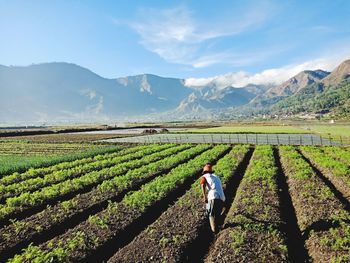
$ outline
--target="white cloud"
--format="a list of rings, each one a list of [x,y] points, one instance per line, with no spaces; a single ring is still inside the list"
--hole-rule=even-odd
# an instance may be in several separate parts
[[[221,18],[221,21],[210,23],[197,21],[193,18],[193,14],[186,8],[182,6],[171,9],[160,10],[150,9],[144,9],[137,21],[124,23],[137,32],[140,37],[140,43],[148,50],[155,53],[168,62],[189,65],[196,67],[205,67],[213,64],[224,63],[232,63],[237,64],[246,63],[242,58],[232,55],[232,51],[217,52],[211,50],[214,41],[220,38],[237,35],[255,26],[259,25],[267,19],[269,9],[264,5],[257,5],[245,13],[241,14],[232,14],[232,16],[227,18]],[[113,22],[119,26],[123,22],[118,21]]]
[[[223,88],[228,86],[241,87],[245,86],[249,84],[253,84],[260,85],[258,84],[271,85],[278,85],[302,71],[305,70],[311,70],[322,69],[327,71],[331,71],[345,59],[348,58],[343,56],[339,56],[331,58],[324,58],[313,60],[307,61],[303,63],[297,64],[293,64],[289,65],[279,68],[268,69],[256,74],[252,74],[242,71],[234,73],[230,73],[223,75],[206,78],[189,78],[185,80],[185,85],[189,87],[199,87],[210,84],[215,86],[219,88]]]

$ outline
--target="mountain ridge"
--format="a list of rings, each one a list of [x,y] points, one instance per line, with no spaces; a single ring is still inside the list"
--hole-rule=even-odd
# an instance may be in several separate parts
[[[0,88],[2,96],[0,100],[0,122],[10,122],[14,120],[26,122],[66,121],[70,122],[79,121],[83,122],[110,121],[121,119],[129,119],[133,116],[139,118],[152,116],[156,118],[160,116],[170,119],[213,118],[222,116],[235,117],[236,115],[247,116],[261,112],[288,112],[288,105],[303,104],[303,98],[308,105],[317,105],[309,102],[315,94],[323,101],[329,101],[324,96],[335,96],[339,90],[345,104],[347,103],[345,97],[343,88],[336,86],[350,75],[350,60],[345,60],[330,73],[322,70],[304,70],[281,84],[276,86],[251,84],[238,88],[233,85],[223,86],[213,82],[202,86],[192,87],[188,86],[185,79],[161,77],[153,74],[141,74],[110,79],[102,77],[88,69],[72,63],[60,62],[44,63],[27,66],[6,66],[0,65]],[[296,97],[302,100],[294,102]]]

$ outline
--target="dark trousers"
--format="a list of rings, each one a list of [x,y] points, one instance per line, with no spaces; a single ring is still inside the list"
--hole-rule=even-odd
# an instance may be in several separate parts
[[[212,216],[218,218],[221,214],[223,208],[224,202],[220,199],[214,199],[207,202],[206,209],[209,216]]]

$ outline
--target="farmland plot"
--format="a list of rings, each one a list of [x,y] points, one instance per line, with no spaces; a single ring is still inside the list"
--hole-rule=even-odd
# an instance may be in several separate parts
[[[349,149],[336,147],[294,146],[276,146],[260,145],[256,146],[221,144],[216,145],[202,144],[167,144],[142,145],[70,161],[8,174],[0,179],[0,262],[163,262],[302,262],[306,261],[321,262],[350,262],[350,204],[348,194]],[[227,202],[218,233],[214,234],[210,232],[198,181],[203,165],[208,162],[214,163],[215,172],[222,180]]]

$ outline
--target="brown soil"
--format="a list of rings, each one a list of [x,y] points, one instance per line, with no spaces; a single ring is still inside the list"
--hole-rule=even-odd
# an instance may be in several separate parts
[[[198,195],[198,189],[192,189],[184,195],[177,203],[162,214],[160,218],[139,235],[128,245],[117,252],[108,262],[159,262],[163,260],[167,262],[180,262],[181,254],[191,241],[195,240],[207,224],[207,220],[203,202],[200,195]]]
[[[302,153],[306,156],[311,163],[326,177],[331,181],[333,185],[337,188],[346,199],[350,202],[350,187],[348,186],[349,178],[350,174],[344,174],[344,176],[335,176],[332,172],[327,169],[326,169],[317,163],[313,161],[313,159],[307,153],[303,151]]]
[[[29,244],[33,239],[38,241],[42,239],[41,237],[45,235],[45,239],[62,233],[65,228],[72,227],[82,221],[87,219],[90,214],[94,214],[106,208],[108,204],[108,201],[119,201],[128,192],[132,190],[136,190],[143,184],[148,182],[155,177],[168,172],[173,168],[180,164],[189,161],[190,157],[186,159],[175,163],[169,168],[139,179],[135,179],[126,189],[115,189],[115,191],[107,192],[103,192],[98,189],[94,189],[87,193],[79,195],[70,200],[75,204],[67,209],[60,203],[52,207],[47,207],[46,209],[39,213],[29,217],[20,222],[26,225],[18,232],[13,224],[1,229],[0,230],[0,256],[4,253],[9,254],[13,254],[13,251],[17,251],[22,247]],[[6,239],[5,236],[12,236],[12,239]],[[40,233],[35,229],[40,229]]]
[[[299,226],[301,231],[304,232],[318,222],[325,221],[331,221],[335,218],[344,216],[344,209],[340,201],[335,198],[335,196],[327,198],[321,198],[320,193],[324,192],[323,189],[330,191],[327,187],[316,175],[311,177],[306,180],[300,180],[294,177],[295,172],[293,167],[289,167],[288,163],[282,159],[282,163],[286,175],[290,193],[297,216]]]
[[[239,226],[226,229],[220,233],[210,254],[205,262],[211,263],[220,262],[250,262],[289,262],[287,256],[287,247],[285,246],[284,239],[278,232],[272,232],[267,230],[263,231],[255,231],[251,229],[245,229]]]
[[[319,232],[311,234],[310,238],[306,241],[306,245],[309,251],[310,255],[315,263],[332,262],[350,262],[350,253],[349,234],[349,230],[344,231],[345,227],[339,226],[334,232],[337,236],[333,235],[329,230]]]

